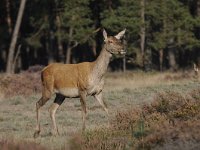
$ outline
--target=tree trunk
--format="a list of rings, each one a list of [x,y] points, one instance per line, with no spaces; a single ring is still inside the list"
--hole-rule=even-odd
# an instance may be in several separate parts
[[[1,55],[3,62],[3,66],[0,67],[3,68],[4,71],[6,69],[7,57],[7,53],[6,49],[1,49]]]
[[[70,45],[67,49],[66,60],[66,64],[70,64],[71,62],[71,48]]]
[[[21,0],[20,6],[18,14],[17,19],[14,30],[12,37],[11,43],[9,49],[8,53],[8,57],[6,69],[6,73],[14,73],[13,61],[14,57],[14,53],[17,40],[18,34],[20,27],[22,19],[22,18],[24,11],[26,0]]]
[[[196,13],[197,17],[200,17],[200,0],[197,0],[196,3]],[[200,27],[198,27],[197,30],[197,38],[200,39]],[[199,51],[197,54],[197,61],[199,65],[200,63],[200,55],[198,55]]]
[[[200,16],[200,0],[197,0],[197,10],[196,13],[197,11],[197,16]]]
[[[163,49],[160,49],[159,52],[159,60],[160,70],[162,73],[163,69]]]
[[[197,7],[196,9],[197,13],[196,11],[197,15],[196,13],[197,17],[200,17],[200,0],[197,0],[197,1],[196,5],[197,3],[196,7]],[[197,28],[197,38],[200,39],[200,28]]]
[[[54,42],[55,38],[53,30],[50,30],[49,38],[48,43],[49,47],[49,51],[48,55],[49,54],[48,61],[49,65],[51,63],[53,63],[55,62],[54,53]]]
[[[141,6],[141,21],[140,36],[140,44],[142,59],[142,66],[144,70],[145,62],[145,0],[141,0],[141,4],[140,2]]]
[[[93,40],[92,43],[92,51],[95,58],[97,54],[96,49],[97,45],[95,40]]]
[[[159,63],[160,67],[159,65],[160,68],[159,68],[162,73],[163,69],[163,57],[164,49],[162,49],[166,46],[162,45],[164,46],[160,48],[159,53]],[[163,38],[164,36],[163,40],[166,40],[167,35],[166,37],[167,33],[167,18],[165,14],[163,17],[163,22],[162,20],[163,26]],[[163,8],[164,9],[166,9],[166,1],[164,0],[161,1]]]
[[[7,20],[8,28],[8,32],[11,36],[12,32],[12,20],[10,14],[10,1],[8,0],[6,0],[6,6]]]
[[[19,69],[17,65],[16,67],[16,63],[18,66],[17,62],[20,54],[21,49],[21,45],[19,45],[14,59],[13,62],[13,69],[17,68],[18,69]],[[14,71],[15,71],[15,70],[14,69]]]
[[[69,36],[67,48],[66,55],[66,59],[65,61],[68,65],[71,61],[71,53],[72,47],[71,46],[73,31],[73,27],[70,27],[69,32]]]
[[[123,59],[123,72],[126,72],[126,56],[124,56]]]
[[[113,11],[112,6],[112,0],[108,0],[107,2],[109,11],[112,12]]]
[[[58,31],[57,29],[58,37],[57,35],[58,49],[58,59],[60,62],[64,62],[63,49],[61,38],[61,23],[59,15],[57,13],[56,18],[57,23]]]
[[[172,71],[176,71],[177,68],[175,54],[175,50],[172,48],[171,47],[168,51],[169,62],[170,70]]]
[[[126,55],[124,55],[123,60],[123,72],[126,72]],[[125,39],[125,35],[123,39],[124,50],[128,51],[126,50],[127,48],[127,41]]]

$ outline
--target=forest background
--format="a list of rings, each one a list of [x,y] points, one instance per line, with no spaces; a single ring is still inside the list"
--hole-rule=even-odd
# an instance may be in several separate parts
[[[85,61],[93,61],[99,54],[103,42],[102,29],[105,28],[109,35],[115,34],[125,28],[127,29],[126,35],[124,39],[127,51],[127,55],[123,58],[115,56],[112,60],[110,66],[110,70],[142,69],[147,71],[150,70],[170,70],[174,71],[180,69],[187,69],[192,67],[193,63],[199,64],[200,60],[200,4],[200,0],[58,0],[33,0],[29,1],[25,0],[18,1],[6,0],[0,0],[0,71],[10,73],[19,72],[27,69],[31,66],[36,65],[44,66],[52,62],[73,63],[77,63]]]

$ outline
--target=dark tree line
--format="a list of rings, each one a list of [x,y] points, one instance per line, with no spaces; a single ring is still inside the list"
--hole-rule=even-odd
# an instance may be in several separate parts
[[[112,70],[119,70],[123,68],[133,69],[138,68],[146,70],[152,69],[161,70],[165,70],[169,69],[174,70],[190,67],[193,63],[200,64],[200,0],[30,0],[19,0],[15,1],[7,0],[0,0],[0,71],[11,73],[24,70],[33,65],[46,65],[53,62],[74,63],[85,61],[91,61],[95,59],[101,49],[102,41],[102,28],[106,29],[109,34],[114,34],[125,28],[127,29],[126,36],[124,40],[128,52],[126,58],[122,58],[114,57],[110,66]]]

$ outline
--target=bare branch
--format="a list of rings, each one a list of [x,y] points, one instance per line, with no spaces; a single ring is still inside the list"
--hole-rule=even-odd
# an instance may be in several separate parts
[[[70,47],[72,48],[76,47],[79,43],[77,41],[73,41],[76,42]]]

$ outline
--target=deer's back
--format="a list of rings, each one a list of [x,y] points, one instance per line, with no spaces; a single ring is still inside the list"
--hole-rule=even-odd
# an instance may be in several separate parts
[[[43,69],[42,74],[43,82],[44,82],[43,85],[52,85],[55,92],[57,92],[69,97],[77,97],[78,95],[78,91],[87,89],[88,84],[89,76],[92,70],[93,66],[93,62],[83,62],[85,63],[73,64],[68,64],[54,63],[49,65]],[[44,84],[45,82],[48,84]]]

